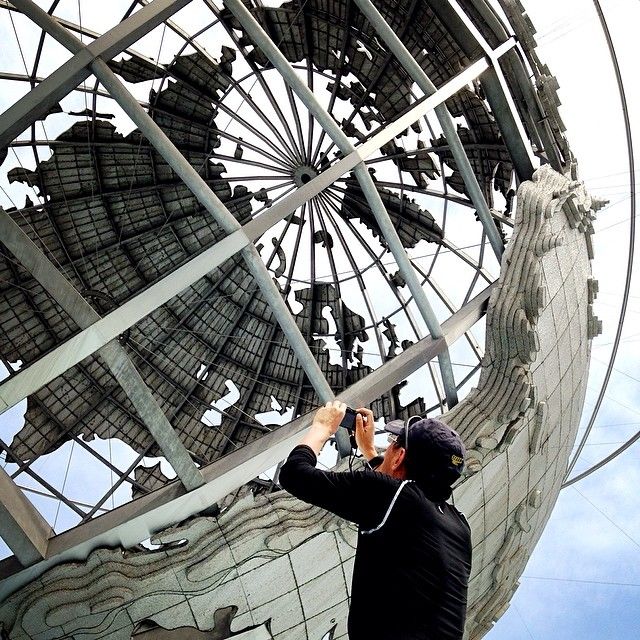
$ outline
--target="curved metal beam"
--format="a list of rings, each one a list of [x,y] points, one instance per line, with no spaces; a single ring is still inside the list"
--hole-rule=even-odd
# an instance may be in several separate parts
[[[566,472],[563,488],[585,477],[601,466],[600,462],[584,473],[568,482],[566,481],[573,469],[585,445],[599,412],[613,370],[621,339],[631,287],[633,263],[635,248],[636,218],[636,191],[635,162],[632,133],[628,106],[621,73],[611,34],[600,4],[598,0],[593,0],[606,39],[609,52],[614,69],[619,92],[624,121],[629,163],[630,195],[630,215],[629,246],[624,293],[617,329],[608,366],[596,402],[585,431]],[[606,460],[612,459],[632,444],[631,440]]]

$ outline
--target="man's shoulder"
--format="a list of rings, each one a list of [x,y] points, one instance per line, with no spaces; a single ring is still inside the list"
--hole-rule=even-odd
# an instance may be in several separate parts
[[[455,506],[451,505],[450,505],[453,511],[466,526],[466,527],[470,529],[470,525],[466,517],[463,512],[459,511]]]
[[[470,526],[464,514],[456,508],[453,504],[443,501],[435,501],[428,498],[420,488],[418,484],[412,482],[408,484],[408,490],[404,491],[406,501],[422,506],[423,511],[431,515],[439,514],[448,516],[448,521],[460,522],[466,529],[470,530]]]
[[[455,519],[464,526],[465,529],[470,533],[471,530],[470,525],[465,515],[453,505],[449,504],[448,505],[450,512]]]

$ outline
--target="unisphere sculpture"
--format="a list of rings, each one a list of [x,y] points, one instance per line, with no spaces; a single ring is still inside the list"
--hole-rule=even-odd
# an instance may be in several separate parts
[[[86,23],[108,18],[88,5],[76,23],[52,7],[48,15],[28,0],[13,0],[5,12],[45,31],[26,76],[3,74],[4,83],[28,81],[38,85],[1,115],[0,130],[8,197],[25,199],[0,210],[3,249],[0,351],[8,373],[0,387],[2,412],[28,399],[23,422],[5,422],[0,443],[7,459],[1,535],[15,555],[0,566],[0,619],[12,637],[318,639],[344,637],[354,531],[349,524],[295,501],[260,474],[283,458],[314,407],[334,393],[352,404],[372,403],[375,415],[388,417],[442,413],[468,443],[467,474],[453,496],[472,524],[475,550],[467,629],[469,640],[481,639],[505,609],[558,495],[583,406],[591,339],[601,330],[592,308],[598,285],[591,276],[593,217],[603,202],[590,198],[579,181],[557,110],[554,80],[535,54],[532,28],[518,2],[502,2],[502,16],[486,2],[314,1],[278,3],[152,1],[98,35]],[[94,462],[84,488],[43,467],[47,460],[72,462],[75,445]],[[58,501],[64,515],[44,518],[24,498],[17,484],[28,476]],[[75,54],[69,60],[56,48],[56,74],[38,73],[53,38]],[[470,331],[486,312],[485,349]],[[150,535],[155,549],[135,546]],[[335,444],[343,455],[348,448],[341,436]],[[122,458],[110,454],[118,441]]]

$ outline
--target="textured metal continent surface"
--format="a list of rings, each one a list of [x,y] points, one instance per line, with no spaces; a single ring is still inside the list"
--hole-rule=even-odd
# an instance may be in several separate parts
[[[467,514],[473,530],[474,560],[469,592],[468,639],[481,639],[506,608],[529,555],[541,533],[557,497],[580,418],[586,386],[591,338],[599,329],[591,308],[596,289],[590,275],[592,219],[602,203],[589,197],[583,186],[545,166],[519,188],[514,233],[504,257],[499,284],[491,298],[488,315],[486,355],[477,388],[444,418],[461,432],[468,445],[468,474],[454,491],[455,504]],[[232,634],[241,631],[257,639],[266,629],[276,640],[346,636],[345,622],[354,540],[353,527],[329,514],[302,504],[282,492],[235,501],[216,518],[196,518],[183,526],[157,535],[157,541],[165,545],[156,551],[95,550],[85,563],[71,563],[55,567],[8,598],[0,609],[0,618],[11,628],[12,638],[104,637],[128,639],[138,626],[149,620],[165,630],[186,627],[215,632],[214,616],[235,607]]]

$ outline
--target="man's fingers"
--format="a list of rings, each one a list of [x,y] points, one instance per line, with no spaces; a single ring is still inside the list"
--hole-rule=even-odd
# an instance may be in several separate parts
[[[363,416],[364,421],[367,426],[373,426],[374,422],[374,418],[373,413],[370,409],[363,407],[356,409],[358,414]]]
[[[332,400],[327,402],[321,407],[317,411],[314,418],[314,424],[321,425],[328,430],[332,434],[336,432],[345,414],[347,408],[346,404],[338,400]]]
[[[356,410],[356,429],[355,433],[356,441],[361,452],[368,460],[376,455],[374,440],[374,422],[373,413],[368,409],[362,407]]]

